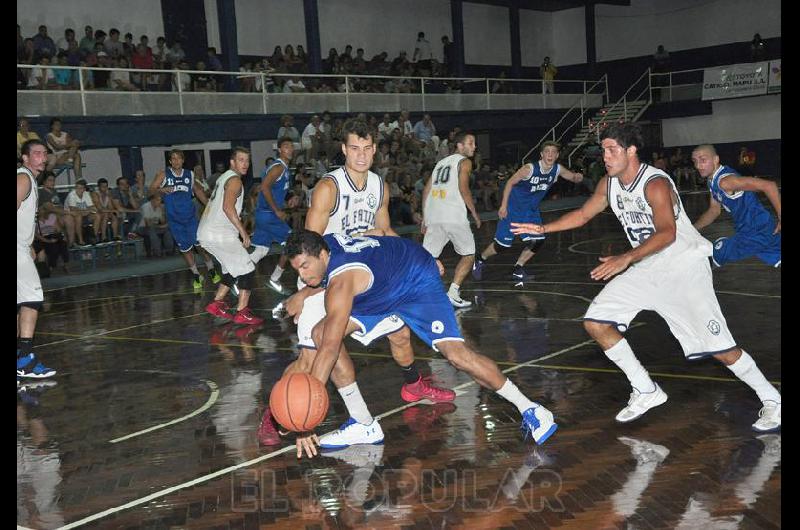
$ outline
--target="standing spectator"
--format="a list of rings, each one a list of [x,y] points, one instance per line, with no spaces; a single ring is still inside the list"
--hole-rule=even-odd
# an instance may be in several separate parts
[[[104,48],[109,57],[114,58],[118,58],[124,55],[124,46],[122,42],[120,42],[120,32],[116,27],[109,30],[109,39],[104,44]]]
[[[442,36],[441,40],[443,47],[444,74],[453,76],[456,62],[456,52],[454,43],[451,43],[448,36]]]
[[[85,52],[83,53],[88,53],[93,52],[95,48],[95,44],[94,31],[91,25],[86,25],[85,28],[85,36],[81,40],[79,44],[79,48]]]
[[[48,35],[48,30],[46,25],[39,25],[38,32],[33,38],[34,48],[39,57],[44,56],[51,58],[55,57],[57,53],[57,48],[54,41]]]
[[[155,48],[153,51],[154,58],[154,62],[162,64],[161,65],[162,68],[165,63],[169,62],[167,56],[170,49],[166,46],[166,42],[165,37],[161,36],[157,38],[157,43]]]
[[[216,52],[216,47],[207,47],[206,69],[208,70],[218,72],[223,70],[223,66]],[[224,80],[223,76],[218,75],[213,77],[214,83],[214,90],[220,90],[224,84]]]
[[[653,101],[661,101],[662,90],[660,88],[668,85],[669,81],[667,74],[670,69],[670,58],[669,54],[665,49],[663,45],[658,45],[657,49],[653,57],[653,71],[655,75],[653,77],[653,86],[658,88],[652,91]]]
[[[557,69],[555,65],[551,63],[550,57],[546,56],[540,68],[540,74],[543,80],[543,94],[554,93],[554,80],[557,73]]]
[[[186,92],[191,90],[192,86],[192,75],[190,74],[178,71],[172,80],[173,88],[176,91],[181,91]],[[188,70],[189,66],[185,61],[182,61],[173,67],[177,70]]]
[[[301,137],[299,132],[293,124],[293,116],[286,114],[281,117],[281,126],[278,131],[277,136],[279,138],[287,137],[291,138],[296,152],[300,152],[302,148],[301,143]]]
[[[282,68],[284,63],[283,52],[281,46],[276,46],[271,56],[269,56],[269,62],[276,70],[281,71],[287,71]]]
[[[168,228],[166,217],[161,196],[159,193],[154,193],[150,197],[141,207],[141,221],[137,228],[137,232],[143,237],[146,253],[148,257],[160,257],[165,254],[172,254],[174,243],[171,233]]]
[[[356,51],[357,54],[353,61],[352,72],[356,74],[362,74],[366,73],[367,65],[366,61],[364,57],[364,49],[359,47]]]
[[[82,179],[81,155],[79,151],[80,142],[61,129],[62,123],[60,118],[55,117],[50,120],[50,131],[46,137],[46,141],[49,148],[54,152],[48,156],[48,169],[72,162],[76,178]]]
[[[750,44],[751,62],[755,62],[764,61],[766,54],[766,46],[759,33],[755,33],[752,40]]]
[[[330,48],[327,58],[322,61],[323,73],[328,74],[333,74],[338,73],[339,63],[338,54],[336,48]]]
[[[124,35],[123,52],[126,58],[130,60],[135,52],[135,45],[133,42],[133,34],[129,32]]]
[[[417,38],[411,62],[416,63],[418,70],[424,70],[429,72],[431,68],[431,61],[433,58],[430,42],[426,40],[424,32],[419,32]]]
[[[66,28],[64,32],[64,37],[60,39],[56,44],[57,49],[59,52],[64,51],[68,51],[70,47],[70,43],[76,42],[74,29],[70,28]]]
[[[208,184],[209,188],[212,192],[215,188],[216,182],[219,177],[225,172],[225,168],[224,163],[220,162],[215,162],[215,171],[209,176],[208,180]]]
[[[321,122],[319,115],[313,115],[309,123],[304,129],[301,139],[301,144],[302,148],[305,152],[308,159],[317,159],[323,140],[323,132],[320,130]]]
[[[68,45],[68,50],[66,51],[67,61],[68,66],[79,66],[82,58],[83,54],[78,45],[77,41],[73,40]],[[77,73],[74,73],[75,77],[77,78]]]

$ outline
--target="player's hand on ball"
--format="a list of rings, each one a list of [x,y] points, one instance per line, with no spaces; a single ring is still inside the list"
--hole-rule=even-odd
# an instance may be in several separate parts
[[[303,450],[309,458],[312,458],[318,454],[317,447],[319,444],[319,437],[313,432],[308,433],[303,433],[296,438],[297,458],[299,459],[303,457]]]
[[[544,234],[544,226],[532,223],[518,223],[512,222],[510,231],[515,235],[526,234]]]

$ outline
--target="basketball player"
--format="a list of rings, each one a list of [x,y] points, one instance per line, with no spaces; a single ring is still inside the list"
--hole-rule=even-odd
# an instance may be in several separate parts
[[[180,149],[172,149],[169,155],[170,164],[166,171],[159,170],[150,186],[150,194],[162,193],[168,225],[174,240],[177,244],[184,259],[194,275],[193,286],[196,291],[202,289],[203,279],[198,270],[192,250],[197,243],[198,220],[195,207],[192,199],[195,195],[205,206],[208,200],[200,184],[195,181],[193,171],[183,168],[185,156]],[[204,258],[208,276],[212,283],[217,284],[221,278],[214,268],[213,262],[209,254],[201,247],[196,248]]]
[[[698,231],[711,224],[720,214],[722,207],[732,215],[735,226],[735,234],[730,237],[721,237],[714,241],[713,261],[716,266],[754,256],[773,267],[779,267],[781,262],[781,198],[776,184],[771,181],[757,178],[741,176],[730,167],[721,165],[714,145],[704,144],[695,148],[692,154],[692,161],[699,174],[707,180],[710,193],[709,207],[697,220],[694,225]],[[777,223],[770,213],[764,208],[754,192],[762,192],[767,196],[777,215]]]
[[[761,432],[777,430],[781,424],[781,396],[763,375],[749,354],[737,346],[728,328],[714,292],[709,257],[712,253],[712,244],[700,235],[688,219],[673,182],[664,172],[639,161],[638,152],[643,144],[640,128],[633,124],[612,124],[601,134],[601,145],[608,176],[601,179],[592,197],[581,207],[548,224],[512,223],[512,233],[541,235],[583,226],[610,204],[633,248],[624,254],[599,258],[602,263],[590,272],[591,279],[605,281],[617,275],[592,302],[584,318],[584,326],[593,339],[599,343],[608,358],[624,372],[633,387],[628,404],[616,417],[617,422],[626,423],[635,420],[652,408],[666,402],[668,396],[651,378],[621,334],[640,310],[653,310],[665,319],[689,361],[712,355],[755,391],[763,406],[752,429]]]
[[[36,378],[52,377],[56,371],[43,365],[32,351],[33,345],[33,338],[39,312],[43,302],[43,294],[40,279],[34,263],[34,253],[31,246],[34,238],[36,213],[38,201],[38,194],[36,178],[44,169],[47,162],[47,148],[41,140],[31,139],[22,144],[21,149],[22,166],[17,169],[17,326],[17,377]]]
[[[334,233],[338,234],[377,233],[381,235],[398,235],[391,229],[388,211],[389,194],[388,185],[376,174],[370,171],[376,147],[374,141],[376,134],[363,120],[349,119],[343,126],[342,133],[345,140],[342,147],[345,158],[345,165],[324,176],[314,188],[311,205],[306,217],[305,228],[320,234]],[[344,348],[331,376],[354,422],[322,439],[323,447],[328,449],[341,448],[358,443],[378,443],[383,440],[383,433],[378,421],[372,417],[362,397],[356,381],[352,361]],[[456,395],[452,390],[437,388],[419,374],[410,341],[410,333],[400,318],[391,315],[374,331],[377,337],[400,330],[390,340],[392,355],[402,369],[405,383],[401,389],[401,396],[407,403],[427,399],[436,402],[453,401]],[[298,371],[309,372],[317,347],[312,337],[312,329],[325,315],[325,292],[323,288],[307,286],[299,283],[300,290],[287,300],[286,310],[298,323],[299,357],[283,373]],[[356,334],[355,339],[367,343],[374,339]],[[266,412],[260,430],[270,424]],[[269,439],[276,444],[279,440],[274,436]]]
[[[539,162],[524,164],[509,180],[504,187],[501,205],[498,212],[499,219],[494,239],[475,260],[472,273],[475,280],[481,280],[485,263],[487,259],[510,248],[515,237],[510,228],[512,223],[542,223],[540,208],[541,202],[559,177],[578,183],[583,180],[583,175],[569,170],[557,163],[560,147],[557,142],[547,141],[542,144]],[[523,267],[543,245],[545,238],[544,234],[525,234],[520,237],[526,244],[515,265],[512,275],[515,280],[524,280],[530,278]]]
[[[524,432],[532,435],[537,444],[543,444],[557,428],[550,411],[525,397],[513,383],[503,375],[495,363],[466,346],[460,332],[453,308],[441,285],[441,280],[434,258],[419,244],[403,238],[374,236],[350,236],[335,234],[320,235],[314,231],[303,230],[290,234],[287,244],[287,257],[305,283],[312,286],[322,285],[326,287],[325,318],[312,331],[318,348],[310,374],[322,381],[327,381],[339,355],[344,336],[355,332],[374,340],[374,329],[388,316],[397,316],[422,340],[445,357],[456,368],[469,374],[480,385],[495,391],[502,397],[516,405],[522,415]],[[315,444],[324,445],[315,435],[298,439],[298,457],[302,457],[302,449],[310,457],[316,454]],[[339,429],[344,429],[355,420],[351,418]]]
[[[461,308],[471,306],[471,302],[462,299],[460,295],[460,287],[474,264],[475,244],[466,214],[468,209],[479,229],[481,225],[481,220],[475,208],[469,185],[469,180],[472,169],[471,158],[475,151],[475,135],[461,131],[454,138],[456,152],[437,163],[423,191],[423,228],[424,235],[423,246],[435,259],[439,257],[445,245],[451,241],[457,254],[461,256],[454,272],[454,277],[447,294],[453,306]]]
[[[262,323],[263,319],[253,315],[248,305],[250,292],[253,287],[255,275],[255,267],[247,250],[250,245],[250,238],[240,218],[244,197],[243,186],[241,177],[248,172],[250,161],[250,151],[242,147],[235,147],[231,152],[229,169],[218,178],[214,189],[198,226],[197,237],[201,245],[209,251],[219,261],[223,274],[213,300],[205,309],[212,315],[230,320],[237,324],[254,325]],[[237,309],[235,315],[230,313],[225,298],[235,282],[239,291]]]
[[[291,138],[284,137],[278,140],[279,158],[266,167],[261,176],[261,190],[258,196],[255,214],[255,228],[252,240],[255,249],[251,254],[251,260],[256,264],[268,254],[271,243],[276,242],[283,246],[291,229],[286,222],[287,215],[284,210],[286,194],[293,184],[293,178],[288,165],[292,158],[294,151],[294,146]],[[267,287],[283,295],[285,291],[280,282],[280,278],[287,264],[286,256],[281,254],[279,261],[267,283]]]

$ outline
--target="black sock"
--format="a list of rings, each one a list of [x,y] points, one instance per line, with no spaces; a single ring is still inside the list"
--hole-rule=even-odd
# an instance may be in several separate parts
[[[406,384],[411,384],[415,383],[420,379],[420,375],[417,369],[415,362],[412,362],[412,364],[406,367],[401,367],[403,372],[404,380]]]
[[[476,253],[475,258],[476,262],[481,262],[481,263],[485,261],[481,254],[482,253]]]
[[[17,340],[17,347],[19,351],[19,357],[24,357],[31,353],[33,345],[33,338],[23,338],[19,337]]]

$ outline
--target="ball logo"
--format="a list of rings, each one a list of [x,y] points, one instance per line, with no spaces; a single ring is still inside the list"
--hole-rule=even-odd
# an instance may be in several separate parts
[[[646,206],[644,201],[641,197],[637,197],[636,200],[636,204],[639,210],[644,211],[646,211]]]
[[[440,321],[437,320],[432,323],[431,328],[433,332],[437,334],[441,334],[442,333],[444,329],[444,324]]]
[[[370,194],[367,199],[367,203],[370,208],[375,208],[375,207],[377,203],[377,199],[374,194]]]
[[[712,320],[708,323],[707,327],[712,334],[716,336],[717,335],[719,335],[720,331],[721,330],[720,325],[717,321],[713,320]]]
[[[719,240],[714,243],[714,247],[716,250],[720,250],[724,244],[722,239]]]

